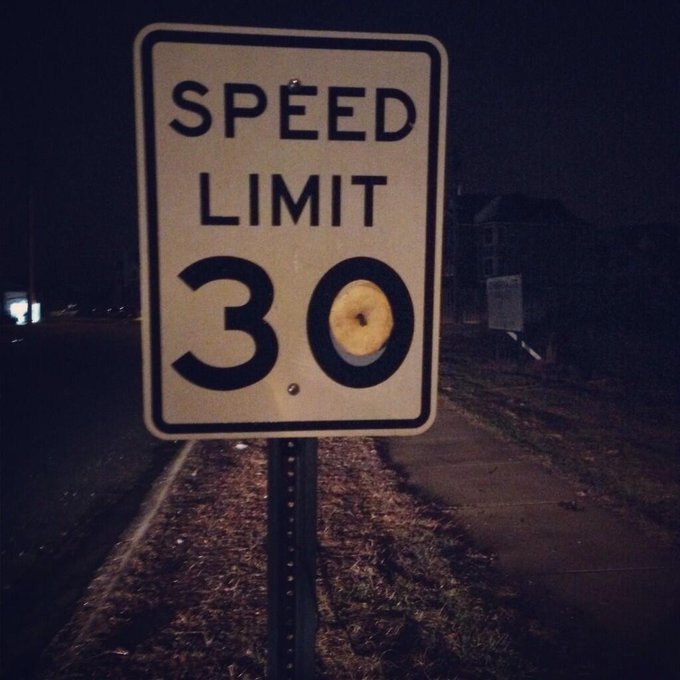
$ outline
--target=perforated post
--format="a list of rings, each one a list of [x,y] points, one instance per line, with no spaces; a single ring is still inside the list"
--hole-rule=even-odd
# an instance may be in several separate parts
[[[269,609],[268,632],[268,680],[310,680],[314,674],[314,656],[317,621],[316,595],[317,483],[317,464],[316,460],[318,443],[317,439],[273,439],[268,441],[268,593]]]

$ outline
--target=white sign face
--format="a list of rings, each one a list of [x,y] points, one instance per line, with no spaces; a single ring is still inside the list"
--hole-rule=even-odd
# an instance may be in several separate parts
[[[488,328],[493,329],[511,331],[523,331],[523,312],[522,279],[521,275],[510,275],[498,277],[488,278],[486,282],[487,287]]]
[[[161,438],[270,437],[419,433],[429,426],[435,415],[447,69],[446,55],[440,44],[429,37],[168,25],[151,25],[138,34],[135,45],[136,100],[146,422],[150,430]]]

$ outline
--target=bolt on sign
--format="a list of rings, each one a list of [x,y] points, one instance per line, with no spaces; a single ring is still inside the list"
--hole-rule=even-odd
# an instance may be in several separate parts
[[[298,31],[159,24],[145,27],[134,42],[143,325],[145,416],[149,429],[162,439],[259,436],[270,437],[419,433],[429,427],[435,416],[447,75],[447,55],[438,41],[425,36]]]

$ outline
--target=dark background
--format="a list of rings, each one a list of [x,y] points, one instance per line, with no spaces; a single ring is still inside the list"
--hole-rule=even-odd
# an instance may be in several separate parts
[[[654,1],[624,3],[563,1],[452,0],[345,2],[252,2],[38,2],[12,3],[2,11],[4,147],[1,223],[0,274],[4,288],[27,287],[27,227],[31,211],[35,230],[36,293],[52,306],[74,302],[107,300],[114,280],[136,260],[136,166],[134,140],[132,45],[136,33],[146,24],[157,21],[272,27],[420,33],[435,35],[448,49],[451,67],[449,145],[449,187],[458,179],[468,192],[513,193],[557,199],[597,229],[652,222],[679,221],[677,122],[680,118],[679,93],[678,3]]]
[[[307,2],[237,1],[37,2],[6,2],[0,11],[2,175],[0,181],[0,291],[28,289],[29,224],[33,223],[36,295],[48,311],[73,302],[84,305],[114,304],[122,281],[133,282],[137,251],[137,212],[132,51],[134,37],[147,24],[157,22],[432,34],[444,43],[450,56],[449,192],[461,182],[466,192],[526,195],[560,200],[592,230],[616,231],[638,223],[679,223],[678,158],[680,4],[655,0],[622,3],[570,0],[448,0]],[[35,655],[58,629],[118,531],[128,523],[155,474],[169,456],[152,444],[141,423],[138,325],[121,323],[45,324],[23,329],[3,328],[3,423],[3,584],[4,646],[14,650],[16,664],[33,664]],[[677,364],[677,337],[662,347],[670,353],[650,352],[650,339],[605,344],[619,329],[603,334],[595,325],[603,356],[618,352],[626,369],[648,370],[648,364],[630,360],[630,347],[658,358],[657,374],[672,374],[665,359],[672,352]],[[639,310],[651,308],[642,275],[623,291],[630,324],[656,334],[678,297],[669,295],[661,312],[645,321]]]

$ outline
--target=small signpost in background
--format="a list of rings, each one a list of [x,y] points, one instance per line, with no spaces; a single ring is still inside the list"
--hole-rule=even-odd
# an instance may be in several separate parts
[[[313,669],[315,620],[316,436],[417,434],[427,429],[435,418],[436,397],[448,59],[440,43],[426,36],[321,32],[158,24],[146,27],[134,42],[143,336],[145,416],[149,431],[165,439],[269,437],[269,498],[270,678],[309,678]]]
[[[488,278],[486,282],[487,286],[487,297],[488,329],[503,330],[527,352],[536,360],[541,360],[541,356],[519,336],[524,330],[524,315],[522,281],[522,276],[520,274]],[[498,345],[495,350],[498,352]]]
[[[488,324],[489,329],[518,332],[522,332],[524,328],[524,322],[522,288],[522,275],[512,275],[488,278],[486,279]]]

